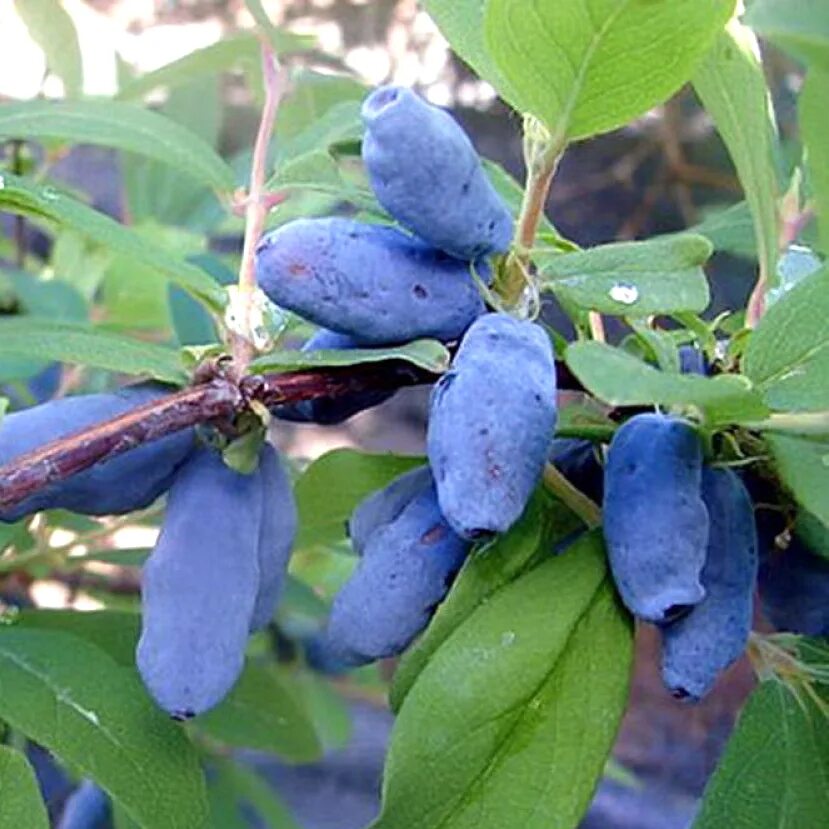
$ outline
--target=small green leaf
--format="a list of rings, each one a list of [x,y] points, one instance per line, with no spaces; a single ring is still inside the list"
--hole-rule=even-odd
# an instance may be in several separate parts
[[[485,41],[484,32],[484,21],[486,0],[422,0],[422,4],[452,48],[475,72],[480,78],[490,83],[504,100],[520,111],[520,96],[512,87],[506,76],[499,68]]]
[[[293,762],[308,763],[321,757],[321,746],[312,722],[307,711],[287,685],[282,682],[276,669],[248,662],[240,679],[228,697],[216,708],[196,719],[192,726],[198,731],[228,746],[268,752]]]
[[[382,811],[373,829],[502,829],[506,827],[571,829],[578,824],[600,779],[626,705],[632,653],[632,625],[615,597],[606,569],[600,534],[591,532],[562,554],[552,557],[497,591],[456,628],[427,664],[410,691],[395,723],[384,778]]]
[[[226,772],[232,781],[237,794],[241,801],[253,809],[269,829],[300,829],[299,825],[294,819],[291,813],[285,805],[279,798],[275,789],[252,770],[237,762]],[[228,829],[223,824],[215,829]],[[249,826],[249,822],[245,822],[244,827]]]
[[[805,62],[829,70],[829,7],[821,0],[753,0],[744,21],[762,35],[788,51]]]
[[[695,406],[702,410],[711,423],[722,423],[751,421],[765,417],[768,413],[759,394],[748,379],[740,375],[722,375],[711,377],[660,371],[620,349],[596,342],[579,342],[569,345],[566,354],[567,364],[589,391],[608,404],[616,406],[645,406],[657,404],[667,406]]]
[[[751,337],[744,357],[743,370],[763,394],[770,408],[787,411],[809,411],[829,408],[829,287],[829,265],[804,279],[770,307]]]
[[[159,272],[216,310],[222,310],[226,303],[226,292],[201,269],[178,258],[105,215],[48,185],[41,185],[4,172],[0,177],[0,209],[13,213],[49,220],[74,230],[115,252],[132,258]]]
[[[47,811],[39,790],[35,774],[25,755],[9,747],[0,745],[0,827],[7,829],[49,829],[49,821]]]
[[[40,138],[59,139],[74,143],[93,144],[131,151],[161,161],[219,191],[231,191],[235,183],[234,173],[212,148],[185,128],[154,112],[123,102],[96,100],[69,102],[36,100],[0,106],[0,138],[23,138],[28,140]]]
[[[757,259],[757,247],[753,219],[747,203],[743,201],[725,208],[714,207],[707,211],[702,222],[692,227],[689,232],[703,236],[711,242],[715,250],[729,253],[735,256],[750,259]]]
[[[829,805],[829,719],[805,693],[798,699],[779,681],[767,681],[762,683],[753,693],[743,711],[718,767],[706,787],[700,812],[692,829],[803,829],[825,825]]]
[[[13,626],[0,629],[0,717],[104,788],[144,829],[202,829],[207,816],[205,788],[198,755],[182,731],[151,703],[134,670],[119,667],[107,654],[80,638],[64,633]]]
[[[738,173],[753,219],[759,259],[768,287],[777,285],[778,212],[777,202],[779,197],[775,158],[777,147],[777,128],[770,94],[765,80],[758,43],[753,33],[734,18],[720,36],[693,76],[694,87],[727,147]]]
[[[385,362],[391,360],[403,360],[433,373],[442,373],[448,369],[450,362],[450,354],[443,344],[435,340],[414,340],[403,346],[341,350],[300,351],[296,350],[274,351],[255,360],[251,365],[251,371],[255,373],[269,373],[298,371],[332,367],[343,367],[367,363]]]
[[[409,470],[424,463],[424,459],[419,457],[406,457],[389,454],[366,454],[350,449],[338,449],[324,455],[308,467],[297,482],[295,489],[299,515],[299,532],[296,549],[317,545],[331,544],[342,540],[346,534],[345,525],[355,507],[367,496]]]
[[[821,70],[816,65],[808,72],[799,100],[800,127],[803,141],[805,145],[811,185],[814,195],[820,233],[820,245],[823,252],[829,256],[829,143],[826,139],[826,103],[829,99],[829,67]]]
[[[669,3],[637,0],[601,0],[576,4],[570,0],[487,0],[485,15],[485,36],[488,51],[516,94],[513,104],[543,121],[558,143],[582,139],[620,127],[670,97],[689,79],[696,65],[733,12],[736,0],[673,0]]]
[[[75,363],[127,374],[147,375],[163,381],[178,384],[186,383],[187,377],[178,351],[152,343],[144,342],[86,325],[38,319],[32,316],[0,320],[0,354],[19,354],[38,359]]]
[[[791,490],[796,500],[810,512],[825,524],[829,526],[829,441],[818,441],[790,435],[766,434],[778,466],[778,471],[783,481]]]
[[[63,81],[66,98],[78,98],[83,92],[83,73],[82,58],[76,30],[72,19],[65,9],[61,0],[14,0],[15,9],[27,28],[31,36],[43,50],[48,68]]]
[[[539,267],[543,290],[550,290],[559,297],[578,306],[603,313],[625,316],[645,316],[689,311],[700,312],[708,306],[710,299],[708,284],[702,267],[711,255],[711,244],[701,236],[684,234],[641,242],[630,242],[611,244],[573,253],[544,257]]]
[[[467,561],[447,598],[439,607],[425,632],[405,654],[396,670],[390,692],[390,704],[393,711],[398,712],[416,680],[430,660],[452,633],[495,593],[519,577],[536,562],[539,555],[547,557],[556,544],[580,528],[581,524],[575,515],[539,489],[534,496],[518,523],[506,534],[498,537],[493,544],[475,552]]]

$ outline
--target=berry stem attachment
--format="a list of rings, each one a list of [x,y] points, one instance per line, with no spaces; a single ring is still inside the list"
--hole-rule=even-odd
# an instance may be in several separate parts
[[[252,323],[256,289],[255,254],[256,247],[263,232],[268,211],[271,203],[265,190],[268,151],[279,105],[286,89],[286,75],[269,43],[263,41],[261,45],[261,58],[265,91],[265,100],[253,152],[250,185],[245,211],[246,221],[243,250],[238,281],[238,331],[231,334],[232,349],[236,376],[240,377],[244,375],[255,351],[251,338],[238,332],[249,332]]]
[[[545,467],[543,475],[543,482],[547,490],[560,500],[568,507],[586,524],[589,529],[594,529],[601,526],[602,520],[601,510],[594,502],[577,488],[552,464],[548,463]]]
[[[516,228],[514,249],[507,258],[505,279],[500,292],[508,304],[517,304],[526,286],[526,275],[529,271],[530,251],[534,246],[539,225],[544,215],[545,206],[559,161],[566,145],[564,141],[554,139],[542,124],[531,116],[526,116],[524,126],[524,157],[527,170],[527,180]]]

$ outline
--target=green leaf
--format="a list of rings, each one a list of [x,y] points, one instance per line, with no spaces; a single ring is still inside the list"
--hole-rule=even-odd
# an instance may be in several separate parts
[[[228,746],[270,752],[288,761],[303,763],[312,762],[321,756],[321,745],[307,710],[280,677],[276,669],[248,662],[239,681],[226,699],[216,708],[199,717],[193,724],[196,730]]]
[[[43,50],[48,68],[63,81],[66,97],[75,98],[83,94],[83,70],[81,53],[76,30],[72,19],[65,9],[61,0],[15,0],[15,9],[27,28],[31,36]]]
[[[539,268],[543,290],[550,290],[563,300],[591,310],[622,316],[645,316],[686,311],[701,312],[708,306],[710,299],[708,284],[702,267],[711,255],[712,249],[709,241],[700,236],[685,234],[641,242],[627,242],[606,245],[579,252],[544,257]]]
[[[783,481],[791,490],[796,500],[810,512],[829,527],[829,441],[818,441],[790,435],[768,434],[766,436],[777,462],[778,471]]]
[[[823,70],[813,67],[808,73],[799,101],[800,128],[807,155],[810,183],[813,191],[820,232],[821,248],[825,254],[829,255],[829,143],[826,139],[826,103],[829,99],[829,68]]]
[[[498,537],[493,544],[475,552],[468,559],[445,601],[440,604],[426,631],[406,653],[397,667],[390,692],[390,704],[393,711],[398,712],[416,680],[433,656],[456,629],[493,595],[527,571],[540,556],[547,557],[555,545],[582,527],[575,515],[540,489],[534,496],[520,520],[504,535]]]
[[[81,638],[103,651],[120,666],[131,667],[135,664],[135,650],[139,637],[141,621],[139,614],[118,611],[102,610],[87,612],[59,609],[23,609],[14,618],[14,624],[28,629],[59,632]]]
[[[105,789],[141,826],[150,829],[202,829],[207,816],[204,781],[197,754],[181,730],[151,703],[134,671],[119,667],[107,654],[83,640],[69,634],[14,626],[0,629],[0,717]]]
[[[29,140],[40,138],[60,139],[74,143],[95,144],[130,151],[165,163],[218,191],[231,191],[235,183],[234,172],[209,145],[178,124],[154,112],[123,102],[99,100],[67,102],[35,100],[0,106],[0,138],[21,138]]]
[[[305,702],[313,719],[315,727],[324,748],[329,751],[343,748],[348,744],[353,730],[349,709],[343,699],[331,686],[328,682],[311,672],[303,672],[294,675],[297,691]]]
[[[226,37],[211,45],[192,52],[179,59],[125,83],[116,97],[123,101],[135,101],[157,88],[162,87],[171,89],[188,84],[205,76],[213,75],[230,69],[241,64],[255,65],[259,57],[259,40],[253,33],[243,33]]]
[[[722,759],[706,788],[700,812],[692,829],[801,829],[825,825],[829,809],[829,719],[805,693],[799,701],[782,683],[767,680],[754,691],[742,713]]]
[[[520,102],[521,97],[511,85],[506,76],[501,70],[486,44],[484,34],[484,19],[487,0],[422,0],[421,4],[432,18],[452,48],[475,72],[480,78],[490,83],[502,98],[518,110],[522,109]]]
[[[152,343],[144,342],[86,325],[27,317],[0,320],[0,354],[19,354],[38,359],[75,363],[127,374],[147,375],[163,381],[179,384],[186,382],[187,376],[178,351]]]
[[[804,279],[770,307],[751,337],[744,357],[743,370],[763,394],[768,405],[773,409],[789,411],[805,411],[829,408],[829,288],[829,265]]]
[[[288,192],[295,192],[301,195],[311,192],[329,195],[339,201],[348,202],[363,209],[376,210],[376,201],[369,190],[356,186],[344,177],[338,164],[331,154],[325,150],[315,150],[291,159],[281,166],[276,174],[267,184],[267,189]]]
[[[501,829],[508,826],[536,829],[575,827],[586,810],[610,752],[627,699],[632,652],[632,625],[617,600],[606,571],[600,534],[594,532],[501,589],[480,606],[451,635],[424,668],[397,717],[384,776],[383,807],[374,829]]]
[[[695,67],[735,8],[735,0],[674,0],[668,3],[637,0],[590,0],[578,3],[567,0],[487,0],[485,16],[486,47],[511,86],[516,90],[519,108],[538,117],[548,127],[556,144],[581,139],[620,127],[672,96],[690,77]]]
[[[87,305],[83,298],[70,284],[57,280],[45,281],[30,274],[19,271],[1,270],[0,274],[8,280],[19,303],[27,314],[54,319],[60,319],[80,321],[87,318]]]
[[[47,811],[39,790],[35,773],[24,754],[6,746],[0,745],[0,826],[4,829],[49,829],[49,821]]]
[[[227,772],[232,781],[238,796],[242,802],[251,807],[270,829],[300,829],[299,825],[294,819],[287,807],[282,803],[273,787],[253,771],[239,763],[235,763]],[[223,824],[216,829],[227,829]],[[246,821],[244,827],[250,826]]]
[[[361,117],[361,101],[356,99],[342,101],[331,106],[297,133],[278,146],[278,155],[280,163],[316,151],[329,149],[339,144],[361,141],[364,130]]]
[[[768,413],[759,394],[747,378],[739,375],[722,375],[711,377],[662,372],[621,350],[596,342],[578,342],[570,345],[566,353],[566,363],[589,391],[604,402],[614,406],[648,406],[653,405],[699,407],[711,423],[751,421],[765,417]]]
[[[366,454],[350,449],[339,449],[325,454],[307,468],[297,482],[295,489],[299,516],[299,533],[295,548],[300,549],[311,546],[333,544],[345,538],[345,525],[355,507],[367,496],[409,470],[424,463],[424,459],[419,457],[406,457],[389,454]]]
[[[719,36],[711,50],[702,62],[693,77],[694,87],[728,149],[743,187],[753,220],[761,271],[765,275],[769,288],[777,285],[778,213],[778,186],[775,161],[777,140],[777,128],[770,94],[764,76],[758,43],[753,33],[735,18]]]
[[[690,228],[690,232],[706,237],[716,250],[729,253],[735,256],[750,259],[757,259],[757,247],[753,219],[747,203],[743,201],[725,208],[713,208],[707,212],[702,222]]]
[[[422,339],[413,341],[402,346],[345,350],[322,350],[305,352],[296,350],[275,351],[256,359],[251,365],[251,371],[255,373],[289,372],[330,367],[343,367],[367,363],[384,362],[390,360],[403,360],[433,373],[442,373],[448,369],[450,362],[450,354],[443,344],[435,340]]]
[[[829,7],[820,0],[753,0],[744,21],[762,35],[793,54],[805,62],[829,70]]]
[[[49,220],[74,230],[115,252],[132,258],[159,272],[216,310],[222,310],[226,303],[226,292],[201,269],[182,260],[105,215],[48,185],[40,185],[23,178],[4,173],[0,177],[0,209],[13,213]]]

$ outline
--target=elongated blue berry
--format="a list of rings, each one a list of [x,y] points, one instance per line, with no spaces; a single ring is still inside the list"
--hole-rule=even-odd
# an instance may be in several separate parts
[[[329,664],[358,665],[401,653],[427,624],[437,604],[443,599],[466,556],[469,545],[454,533],[441,514],[434,488],[430,486],[416,495],[394,520],[381,526],[370,535],[356,570],[335,598],[324,640],[323,649]]]
[[[252,630],[261,629],[272,620],[283,589],[287,568],[296,535],[298,519],[292,484],[277,451],[266,442],[260,453],[257,473],[262,489],[262,516],[258,548],[259,554],[259,585],[253,611],[251,625]]]
[[[505,252],[510,244],[513,227],[512,217],[487,177],[477,153],[465,132],[449,113],[427,103],[410,90],[392,85],[379,88],[367,97],[361,109],[366,131],[362,146],[362,154],[372,187],[380,203],[398,222],[433,246],[462,259],[473,260],[481,256]]]
[[[272,410],[276,417],[289,421],[303,423],[314,423],[324,425],[334,425],[344,422],[359,412],[379,405],[396,394],[392,391],[367,391],[329,398],[319,398],[280,406]],[[302,351],[335,350],[349,350],[360,347],[351,336],[320,328],[303,346]]]
[[[448,341],[457,339],[485,309],[467,263],[452,258],[395,229],[338,218],[295,220],[266,235],[257,249],[257,271],[259,284],[272,301],[323,327],[348,335],[359,345],[399,344],[426,337]]]
[[[0,513],[0,521],[12,522],[40,510],[61,508],[89,515],[122,514],[147,507],[169,488],[176,471],[194,446],[193,430],[188,430],[136,447],[110,460],[96,465],[63,481],[48,486],[14,507]],[[0,423],[0,465],[56,439],[68,436],[82,429],[115,417],[168,394],[169,388],[154,382],[121,389],[117,392],[64,398],[8,415]]]
[[[243,668],[244,654],[260,584],[259,556],[264,493],[259,474],[243,475],[228,468],[218,453],[206,448],[197,451],[180,470],[171,489],[160,537],[144,568],[142,582],[142,631],[137,650],[137,663],[142,679],[159,706],[177,719],[188,719],[217,705],[232,688]]]
[[[401,475],[384,488],[375,492],[362,501],[353,512],[348,525],[348,532],[354,551],[361,556],[365,546],[372,533],[382,526],[395,520],[416,495],[433,485],[432,473],[428,466],[424,465]]]
[[[436,385],[432,393],[427,442],[429,462],[436,480],[441,509],[454,530],[467,539],[506,530],[519,518],[540,478],[551,447],[557,417],[555,364],[549,338],[539,326],[497,312],[483,316],[467,331],[450,370]]]
[[[733,471],[705,468],[702,479],[702,496],[709,514],[710,526],[706,558],[701,578],[706,597],[685,616],[662,629],[662,675],[666,686],[675,697],[697,701],[707,694],[720,674],[744,652],[751,628],[753,608],[753,596],[758,564],[757,536],[752,501],[740,479]]]
[[[705,559],[709,530],[708,513],[701,497],[702,451],[699,439],[690,424],[677,418],[658,414],[643,414],[632,417],[616,432],[609,448],[605,470],[604,529],[613,576],[624,603],[638,617],[656,623],[668,622],[702,600],[705,594],[700,578]]]

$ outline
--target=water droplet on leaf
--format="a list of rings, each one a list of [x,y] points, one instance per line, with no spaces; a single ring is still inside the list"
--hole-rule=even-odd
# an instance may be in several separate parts
[[[617,302],[626,305],[631,305],[635,303],[639,300],[639,291],[636,286],[628,283],[618,283],[610,289],[609,294],[610,298]]]

